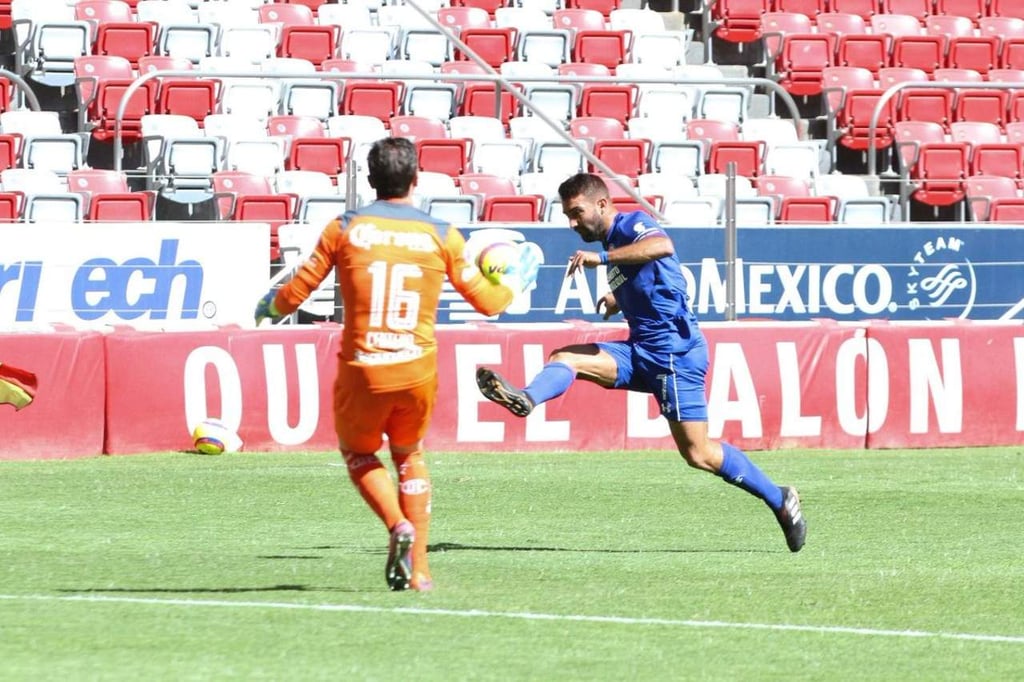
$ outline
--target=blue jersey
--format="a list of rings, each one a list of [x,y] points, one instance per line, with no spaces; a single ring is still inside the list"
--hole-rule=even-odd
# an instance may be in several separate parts
[[[630,341],[647,351],[656,353],[685,352],[704,339],[689,305],[689,298],[678,258],[673,254],[641,265],[609,265],[607,273],[609,285],[630,329]],[[658,223],[643,210],[616,215],[604,243],[606,249],[614,249],[654,236],[668,237]]]

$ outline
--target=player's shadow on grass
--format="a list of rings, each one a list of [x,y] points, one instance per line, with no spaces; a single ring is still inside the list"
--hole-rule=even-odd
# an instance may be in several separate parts
[[[258,587],[234,587],[212,588],[189,587],[183,588],[102,588],[68,589],[61,589],[57,592],[76,594],[87,594],[92,593],[105,594],[116,593],[139,594],[184,594],[201,593],[226,594],[269,592],[325,592],[329,591],[340,592],[356,592],[360,590],[350,589],[315,587],[303,585],[286,584]]]
[[[536,546],[469,545],[458,543],[438,543],[429,545],[428,552],[440,552],[466,550],[475,551],[507,551],[596,553],[607,554],[639,554],[672,553],[773,553],[766,550],[756,550],[735,548],[725,549],[713,549],[709,548],[699,549],[674,548],[670,549],[632,549],[590,548],[571,548]]]

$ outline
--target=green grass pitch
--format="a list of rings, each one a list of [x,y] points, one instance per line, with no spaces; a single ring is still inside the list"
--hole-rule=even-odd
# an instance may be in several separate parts
[[[760,502],[712,476],[686,467],[677,454],[664,451],[549,454],[428,454],[434,485],[431,566],[437,589],[430,594],[388,592],[383,574],[387,535],[350,485],[337,453],[197,455],[178,453],[0,464],[0,679],[6,680],[821,680],[1024,680],[1024,447],[917,451],[789,451],[752,454],[777,482],[799,487],[809,525],[807,546],[791,555],[771,513]]]

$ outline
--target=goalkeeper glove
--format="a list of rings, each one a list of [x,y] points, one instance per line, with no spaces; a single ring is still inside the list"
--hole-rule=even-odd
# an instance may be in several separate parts
[[[534,287],[537,279],[540,265],[543,261],[543,251],[533,242],[522,242],[517,244],[519,255],[518,261],[508,268],[498,279],[501,284],[511,289],[517,294],[528,291]]]
[[[272,289],[265,294],[257,303],[254,313],[255,322],[258,327],[263,320],[269,318],[273,321],[280,317],[280,314],[276,308],[274,301],[276,293],[276,289]]]

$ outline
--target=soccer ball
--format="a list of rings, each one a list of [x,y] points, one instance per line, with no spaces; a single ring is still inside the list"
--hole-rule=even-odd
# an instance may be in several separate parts
[[[483,247],[477,256],[476,263],[484,277],[495,283],[500,283],[501,277],[516,269],[519,265],[521,255],[519,247],[516,243],[507,241],[496,241]]]
[[[217,419],[207,419],[197,424],[193,430],[192,437],[195,449],[198,453],[206,455],[219,455],[225,452],[232,452],[240,449],[242,442],[238,435]]]

